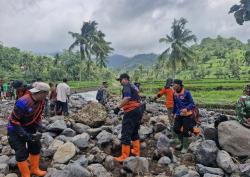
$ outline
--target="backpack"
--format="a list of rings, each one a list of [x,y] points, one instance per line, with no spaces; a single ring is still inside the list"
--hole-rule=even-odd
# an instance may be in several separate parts
[[[193,113],[193,117],[197,124],[200,125],[201,123],[200,117],[199,110],[197,106],[195,106],[192,111]]]
[[[97,101],[101,101],[103,98],[103,90],[101,89],[100,88],[97,92],[96,99]]]

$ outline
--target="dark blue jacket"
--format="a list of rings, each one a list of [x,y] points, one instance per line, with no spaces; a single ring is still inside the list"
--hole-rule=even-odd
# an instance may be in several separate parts
[[[187,109],[187,110],[190,114],[195,106],[195,104],[192,97],[190,92],[187,90],[185,90],[184,87],[180,93],[176,93],[175,91],[174,96],[174,106],[173,113],[177,115],[175,116],[180,116],[181,110],[183,109]]]

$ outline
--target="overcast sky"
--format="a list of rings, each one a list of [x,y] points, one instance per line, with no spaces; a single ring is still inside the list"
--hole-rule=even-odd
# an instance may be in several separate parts
[[[187,26],[200,40],[205,37],[215,37],[219,35],[226,37],[234,36],[245,42],[250,36],[250,22],[247,22],[242,26],[237,25],[233,16],[228,14],[230,7],[234,4],[239,2],[239,0],[0,0],[0,39],[6,46],[14,46],[22,49],[39,53],[52,53],[67,49],[73,40],[67,31],[80,32],[83,21],[97,20],[99,29],[106,33],[106,39],[112,43],[112,47],[116,50],[113,52],[129,56],[140,53],[150,53],[152,52],[159,53],[166,47],[158,42],[159,38],[163,37],[170,32],[171,25],[174,18],[185,17],[189,22]]]

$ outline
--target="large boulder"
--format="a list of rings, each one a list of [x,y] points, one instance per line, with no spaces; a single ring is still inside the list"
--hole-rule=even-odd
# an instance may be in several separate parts
[[[238,156],[250,156],[250,129],[247,128],[243,126],[236,121],[225,121],[227,122],[223,122],[219,125],[218,130],[219,143],[222,148],[223,149],[233,155]]]
[[[162,156],[167,155],[170,153],[170,141],[168,137],[167,137],[163,134],[161,134],[157,141],[157,149],[158,153]]]
[[[195,157],[197,162],[202,164],[206,166],[216,166],[216,160],[218,149],[215,142],[211,140],[206,140],[202,142],[198,145],[196,152],[195,150]]]
[[[74,177],[91,177],[91,173],[85,168],[81,166],[78,164],[70,164],[66,166],[64,170],[69,171],[71,176]]]
[[[123,163],[123,168],[127,171],[131,172],[135,174],[143,174],[148,173],[149,169],[149,163],[147,159],[143,157],[130,157],[126,159]]]
[[[226,172],[230,174],[234,172],[237,172],[235,171],[239,168],[237,166],[233,161],[231,157],[226,151],[222,150],[223,151],[218,151],[217,159],[217,163],[219,167],[226,171]]]
[[[54,155],[53,160],[58,163],[66,163],[75,156],[76,152],[76,148],[74,144],[70,142],[68,142],[64,144],[59,147]]]
[[[107,112],[104,106],[98,103],[94,102],[91,102],[85,106],[74,115],[71,118],[77,122],[85,124],[93,128],[99,127],[105,123],[107,115]]]

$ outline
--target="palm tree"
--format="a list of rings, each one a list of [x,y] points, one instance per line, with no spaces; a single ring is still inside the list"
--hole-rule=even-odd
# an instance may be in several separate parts
[[[87,60],[91,60],[91,53],[92,53],[91,49],[92,49],[91,45],[92,45],[94,41],[93,39],[96,34],[97,28],[97,23],[94,21],[90,21],[88,22],[84,22],[82,28],[81,27],[81,32],[80,34],[78,33],[69,32],[71,35],[75,40],[73,43],[69,48],[70,51],[74,48],[78,46],[80,47],[80,55],[81,60],[79,74],[80,81],[82,80],[81,73],[82,68],[83,66],[83,62]],[[87,69],[89,72],[90,68],[90,63],[92,62],[87,62],[88,64]]]
[[[193,35],[191,31],[185,28],[185,26],[187,22],[187,20],[183,18],[181,18],[178,20],[174,19],[174,21],[171,28],[172,30],[170,35],[166,35],[166,37],[160,39],[159,41],[160,43],[164,42],[168,45],[170,45],[159,57],[159,59],[168,59],[168,63],[171,67],[173,71],[173,78],[175,78],[177,67],[177,66],[181,65],[180,66],[184,67],[188,66],[188,62],[192,61],[194,55],[193,51],[189,49],[188,43],[193,41],[196,42],[196,38],[197,39],[195,35]]]
[[[77,33],[69,32],[75,40],[73,43],[69,48],[70,51],[74,48],[78,46],[80,47],[81,62],[80,67],[81,68],[83,67],[83,62],[86,61],[87,69],[87,77],[89,80],[90,67],[92,63],[92,58],[93,56],[101,58],[106,57],[112,48],[108,47],[111,43],[105,41],[104,37],[105,37],[104,33],[101,33],[103,32],[97,30],[97,23],[94,21],[90,21],[88,22],[84,22],[82,27],[81,30],[81,34]],[[79,73],[80,77],[80,81],[82,80],[81,77],[81,69],[80,69]]]

